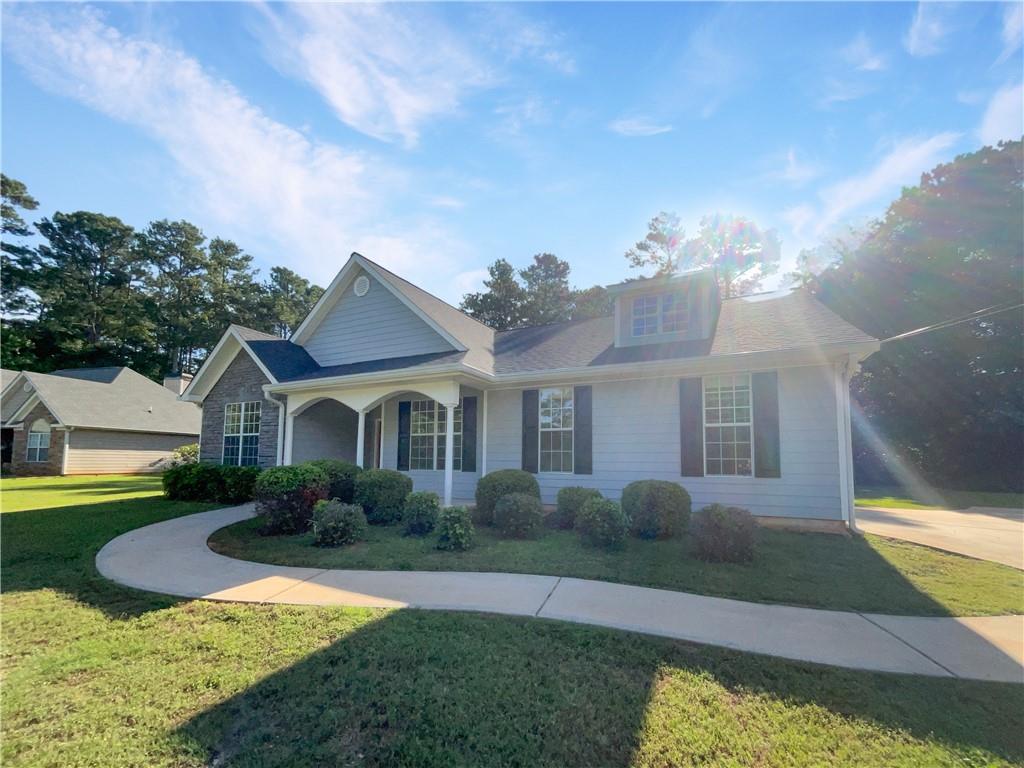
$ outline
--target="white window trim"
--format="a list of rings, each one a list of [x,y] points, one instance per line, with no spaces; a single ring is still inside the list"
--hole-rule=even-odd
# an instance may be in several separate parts
[[[643,294],[633,297],[630,304],[630,328],[631,338],[646,338],[661,335],[686,333],[689,329],[689,295],[687,291],[679,289],[665,291],[653,294]],[[683,327],[668,331],[664,330],[664,298],[670,295],[680,296],[686,308],[685,316],[686,320]],[[651,333],[636,333],[635,322],[636,317],[635,310],[637,300],[646,300],[651,297],[655,298],[656,308],[655,316],[656,330]]]
[[[236,433],[227,433],[227,410],[230,405],[240,405],[239,424],[239,431],[237,435],[239,442],[238,460],[229,466],[259,466],[259,438],[262,425],[262,403],[258,400],[251,401],[237,401],[224,404],[222,432],[222,448],[221,465],[225,465],[225,436],[236,436]],[[255,465],[241,465],[242,451],[242,437],[257,436],[257,461]],[[255,405],[259,411],[260,418],[255,432],[245,432],[245,405]]]
[[[31,428],[37,422],[42,420],[45,424],[45,419],[36,419],[30,427],[29,431],[26,438],[26,463],[48,463],[53,431],[49,424],[46,424],[47,428],[47,432],[35,431]],[[32,446],[32,435],[46,435],[46,445]],[[47,456],[44,460],[39,458],[39,451],[45,447]],[[36,452],[36,459],[30,458],[33,448]]]
[[[701,423],[703,467],[705,477],[724,478],[737,478],[743,480],[754,479],[756,475],[755,452],[754,416],[753,376],[751,372],[733,372],[735,373],[712,374],[702,377],[701,384]],[[707,442],[706,438],[708,426],[706,422],[706,397],[707,391],[706,380],[712,378],[719,378],[723,376],[743,376],[747,376],[750,384],[750,421],[749,425],[751,439],[750,474],[713,474],[708,472]],[[720,423],[712,426],[747,426],[747,423]]]
[[[575,450],[576,444],[574,431],[576,423],[575,404],[575,389],[573,385],[554,386],[538,388],[538,425],[537,468],[538,474],[563,476],[575,474],[574,470],[575,464]],[[541,423],[541,409],[540,404],[545,390],[566,390],[567,388],[572,394],[572,410],[573,426],[568,428],[563,427],[544,429]],[[554,432],[556,431],[562,432],[569,431],[572,435],[572,447],[570,465],[569,471],[541,470],[542,454],[542,432]]]
[[[445,446],[447,424],[446,413],[442,419],[442,411],[446,409],[442,404],[429,398],[421,398],[410,402],[410,417],[408,459],[409,471],[424,472],[441,472],[445,471],[444,467],[438,467],[439,446]],[[412,430],[412,420],[413,404],[417,402],[429,402],[434,404],[434,433],[415,434]],[[414,437],[433,437],[434,445],[432,467],[428,469],[412,467],[412,445]],[[454,424],[460,425],[458,429],[453,429],[453,453],[456,453],[454,437],[463,437],[464,424],[463,398],[460,398],[456,408],[462,412],[462,419],[454,420]],[[462,446],[460,441],[458,453],[458,467],[453,461],[452,468],[453,472],[462,471]]]

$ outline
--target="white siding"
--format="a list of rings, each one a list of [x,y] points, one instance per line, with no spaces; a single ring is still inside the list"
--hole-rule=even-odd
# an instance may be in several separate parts
[[[841,520],[838,457],[833,372],[830,367],[779,370],[781,478],[681,477],[678,377],[593,384],[593,475],[538,474],[544,502],[553,504],[558,488],[576,485],[596,488],[609,498],[618,498],[626,484],[636,479],[660,479],[681,483],[691,494],[695,509],[714,502],[741,506],[758,515]],[[499,390],[488,393],[488,471],[521,467],[522,390]]]
[[[70,431],[65,474],[137,473],[163,471],[175,448],[197,442],[197,437],[164,434],[80,429]]]
[[[391,398],[384,402],[382,410],[382,464],[383,468],[397,469],[398,409],[398,401],[416,399],[421,396],[411,393]],[[453,501],[457,503],[472,502],[475,497],[475,490],[479,472],[453,471]],[[433,491],[443,498],[444,482],[444,472],[440,470],[419,470],[404,472],[413,480],[414,490]],[[461,387],[461,396],[476,396],[478,420],[477,437],[477,468],[481,467],[482,457],[482,393],[470,388]]]
[[[306,350],[322,366],[345,364],[364,361],[450,351],[454,348],[383,285],[361,270],[359,275],[366,275],[370,281],[369,291],[362,297],[354,295],[352,284],[348,287],[305,345]]]
[[[358,416],[355,411],[334,400],[325,400],[311,406],[298,415],[294,421],[294,431],[292,460],[295,464],[310,460],[329,458],[355,462],[358,427]]]

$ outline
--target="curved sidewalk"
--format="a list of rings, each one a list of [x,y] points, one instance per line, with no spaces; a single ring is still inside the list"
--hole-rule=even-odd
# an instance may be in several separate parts
[[[1024,617],[920,618],[876,615],[762,604],[597,581],[560,577],[496,573],[331,570],[270,565],[237,560],[214,553],[205,543],[215,530],[252,516],[251,504],[173,519],[131,531],[108,542],[97,555],[96,563],[101,575],[126,586],[185,597],[264,603],[390,607],[478,611],[556,619],[617,628],[799,660],[867,670],[1024,683]]]

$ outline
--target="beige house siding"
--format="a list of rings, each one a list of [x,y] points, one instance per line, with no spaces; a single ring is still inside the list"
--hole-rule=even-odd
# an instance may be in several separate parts
[[[175,448],[197,442],[195,436],[83,429],[70,432],[65,474],[140,473],[162,471]]]

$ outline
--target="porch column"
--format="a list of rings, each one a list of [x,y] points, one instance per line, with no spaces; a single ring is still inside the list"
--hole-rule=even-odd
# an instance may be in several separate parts
[[[294,433],[294,413],[288,412],[285,419],[285,431],[284,454],[283,464],[287,466],[292,464],[293,441]]]
[[[452,502],[454,451],[454,410],[458,403],[445,405],[446,420],[445,437],[445,457],[444,480],[444,507],[450,507]]]
[[[357,440],[356,453],[356,463],[361,469],[364,465],[364,453],[366,409],[358,409],[358,416]]]

